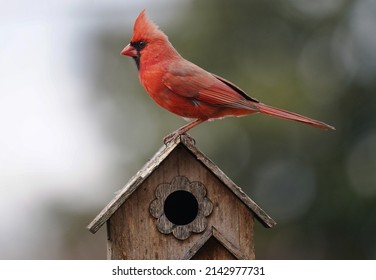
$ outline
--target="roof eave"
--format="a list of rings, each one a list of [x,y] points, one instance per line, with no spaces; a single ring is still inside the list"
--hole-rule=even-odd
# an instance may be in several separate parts
[[[94,219],[87,227],[91,233],[96,233],[101,227],[112,215],[131,195],[138,187],[181,142],[194,156],[227,186],[243,203],[255,213],[257,219],[266,227],[270,228],[276,225],[276,222],[263,210],[238,186],[217,166],[201,152],[196,148],[194,139],[189,136],[190,135],[183,134],[174,141],[162,146],[156,154],[144,165],[114,197],[108,204]]]

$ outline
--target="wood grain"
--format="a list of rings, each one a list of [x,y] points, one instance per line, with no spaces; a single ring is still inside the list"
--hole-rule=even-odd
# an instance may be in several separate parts
[[[272,227],[277,223],[269,216],[230,179],[208,158],[196,148],[194,140],[187,135],[183,135],[176,141],[162,147],[116,195],[87,227],[93,234],[107,221],[108,248],[107,253],[109,259],[180,259],[189,258],[212,259],[254,259],[254,217],[267,227]],[[205,186],[205,198],[211,201],[199,210],[209,213],[206,218],[204,227],[196,231],[191,228],[189,232],[184,227],[177,229],[177,239],[167,230],[168,226],[163,221],[158,226],[158,217],[161,217],[161,202],[154,202],[158,196],[167,196],[166,190],[158,189],[165,184],[170,184],[175,179],[185,177],[192,186],[187,190],[198,195],[203,190],[191,183],[196,181]],[[202,225],[204,221],[198,221]],[[180,185],[185,185],[183,181]]]

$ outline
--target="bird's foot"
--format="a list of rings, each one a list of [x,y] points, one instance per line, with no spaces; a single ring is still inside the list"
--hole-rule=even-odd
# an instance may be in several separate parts
[[[171,142],[175,142],[177,138],[178,139],[179,138],[181,134],[179,130],[175,131],[165,137],[164,138],[163,140],[165,145],[167,145]]]
[[[164,144],[166,145],[172,141],[174,141],[174,142],[183,134],[185,134],[188,138],[193,139],[194,145],[195,143],[195,142],[193,138],[186,134],[186,132],[199,124],[207,120],[208,119],[197,119],[181,127],[165,137],[164,140]]]

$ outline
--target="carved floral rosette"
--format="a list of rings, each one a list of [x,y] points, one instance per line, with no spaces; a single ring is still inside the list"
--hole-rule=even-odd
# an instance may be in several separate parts
[[[207,218],[212,212],[213,208],[213,204],[206,196],[207,192],[205,186],[201,182],[197,181],[190,182],[188,178],[184,176],[177,176],[172,179],[171,183],[162,183],[157,186],[155,193],[156,199],[151,202],[149,210],[151,215],[157,219],[156,227],[161,233],[166,234],[172,233],[174,237],[180,240],[185,240],[190,236],[192,232],[197,233],[203,232],[207,226]],[[165,209],[165,203],[167,198],[176,191],[185,191],[193,195],[197,203],[197,214],[193,220],[186,224],[175,224],[166,216]]]

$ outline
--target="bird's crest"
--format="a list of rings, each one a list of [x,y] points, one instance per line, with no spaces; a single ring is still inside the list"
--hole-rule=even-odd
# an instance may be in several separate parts
[[[162,32],[154,22],[149,19],[146,13],[146,12],[145,8],[138,16],[134,24],[134,31],[132,39],[132,41],[138,41],[142,40],[146,41],[155,40],[167,40],[167,36]]]

